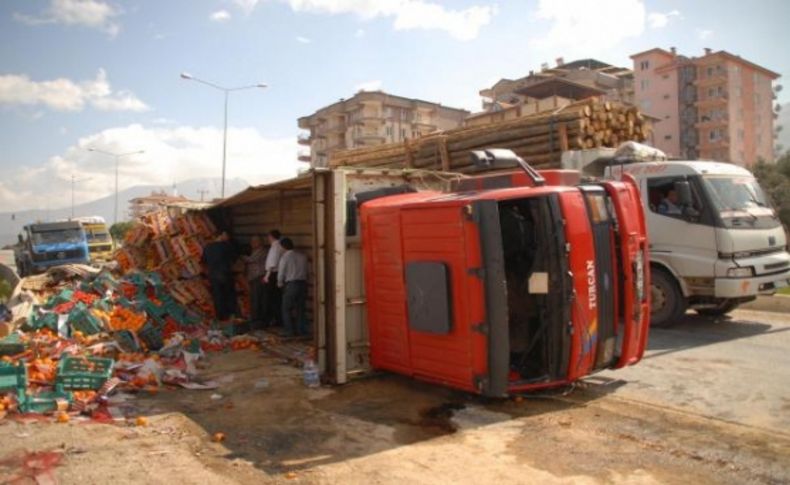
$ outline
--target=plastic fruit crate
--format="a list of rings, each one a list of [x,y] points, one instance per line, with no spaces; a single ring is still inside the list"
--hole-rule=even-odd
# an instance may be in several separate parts
[[[81,390],[85,389],[98,390],[111,376],[114,363],[114,359],[93,357],[64,357],[59,361],[56,381],[56,385],[63,389],[74,390]]]
[[[126,352],[130,352],[135,353],[140,351],[140,348],[136,338],[133,332],[129,330],[120,330],[113,333],[114,338],[121,348]]]
[[[0,355],[14,355],[23,352],[25,349],[24,343],[22,342],[19,334],[14,333],[4,338],[0,339]]]
[[[19,403],[19,410],[23,413],[48,413],[68,408],[73,401],[73,395],[68,392],[60,390],[55,391],[41,392],[37,394],[23,395]]]
[[[24,395],[25,390],[27,386],[27,370],[25,365],[21,362],[15,365],[13,364],[0,364],[0,390],[6,390],[15,389],[20,396]]]
[[[101,332],[103,328],[100,319],[93,315],[84,304],[78,303],[70,313],[67,323],[73,330],[78,331],[85,335],[93,335]]]
[[[144,343],[147,349],[155,351],[160,350],[164,345],[164,341],[161,327],[153,321],[150,320],[138,330],[137,335],[140,340]]]

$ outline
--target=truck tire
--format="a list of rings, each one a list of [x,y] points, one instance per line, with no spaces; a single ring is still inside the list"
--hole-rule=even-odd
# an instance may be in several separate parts
[[[653,267],[651,270],[651,326],[660,327],[671,325],[681,318],[685,312],[687,305],[686,301],[678,285],[673,277],[664,270]]]
[[[715,317],[719,317],[727,314],[736,309],[741,302],[734,299],[722,299],[716,307],[694,309],[696,313],[702,316]]]

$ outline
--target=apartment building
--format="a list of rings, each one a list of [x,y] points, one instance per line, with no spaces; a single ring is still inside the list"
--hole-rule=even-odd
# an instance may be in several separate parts
[[[339,150],[397,142],[418,137],[435,131],[448,129],[460,126],[469,112],[465,110],[446,107],[436,103],[393,95],[378,91],[360,91],[351,98],[342,100],[320,109],[311,115],[299,118],[298,127],[309,132],[299,136],[299,143],[310,148],[309,152],[305,151],[300,153],[299,160],[309,162],[313,168],[326,166],[332,153]]]
[[[152,191],[150,195],[134,198],[129,200],[129,216],[134,219],[141,217],[146,214],[158,211],[172,204],[185,203],[191,202],[189,199],[181,195],[171,195],[163,190],[161,191]]]
[[[580,99],[573,96],[590,95],[584,88],[608,100],[633,103],[633,73],[629,68],[617,67],[595,59],[582,59],[566,63],[563,58],[557,58],[555,67],[551,68],[545,63],[539,72],[530,71],[528,75],[518,79],[501,79],[491,87],[480,91],[480,95],[484,98],[483,109],[488,112],[494,105],[502,103],[509,105],[533,104],[550,96],[572,99]]]
[[[705,49],[704,55],[697,57],[680,56],[674,48],[667,50],[655,48],[630,56],[634,64],[635,101],[641,110],[659,119],[654,125],[654,145],[672,156],[691,159],[708,159],[732,162],[744,166],[750,166],[760,158],[773,160],[774,114],[774,93],[772,83],[780,76],[774,72],[728,52]]]

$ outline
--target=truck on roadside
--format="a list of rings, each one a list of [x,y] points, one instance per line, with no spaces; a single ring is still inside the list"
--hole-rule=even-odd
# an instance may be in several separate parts
[[[746,169],[730,163],[706,161],[659,161],[645,162],[620,160],[606,167],[605,176],[619,178],[623,173],[632,176],[639,185],[649,233],[651,260],[651,292],[652,324],[663,325],[676,321],[689,307],[701,315],[720,316],[761,295],[770,295],[790,284],[790,258],[785,231],[777,215],[755,177]]]
[[[112,238],[107,227],[105,220],[99,216],[91,216],[89,217],[82,217],[75,219],[82,224],[86,234],[90,257],[92,262],[97,263],[108,262],[112,260],[114,247]]]
[[[649,327],[649,265],[645,219],[636,183],[629,178],[580,184],[579,172],[555,170],[537,172],[509,150],[490,149],[471,153],[477,164],[492,169],[517,164],[522,170],[460,179],[453,192],[417,191],[407,186],[400,194],[391,190],[359,195],[371,366],[487,396],[499,396],[567,384],[597,371],[636,364],[643,356]]]
[[[51,267],[71,263],[88,264],[90,260],[87,238],[81,223],[77,221],[65,221],[61,222],[35,223],[24,226],[23,231],[18,237],[18,242],[14,249],[15,262],[19,275],[23,277],[44,272]]]
[[[790,284],[790,257],[785,230],[757,180],[747,169],[730,163],[710,161],[670,160],[663,152],[654,148],[628,142],[616,149],[606,148],[564,153],[562,167],[582,170],[586,175],[601,179],[619,179],[625,174],[635,179],[639,186],[649,233],[651,260],[651,324],[658,326],[670,324],[682,316],[689,308],[704,316],[722,316],[760,295],[769,295]]]

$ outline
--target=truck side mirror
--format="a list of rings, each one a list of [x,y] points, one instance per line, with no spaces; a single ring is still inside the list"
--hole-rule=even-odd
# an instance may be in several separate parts
[[[685,180],[681,181],[676,181],[674,184],[674,189],[677,195],[679,205],[683,207],[690,207],[693,205],[691,189],[689,182]]]

